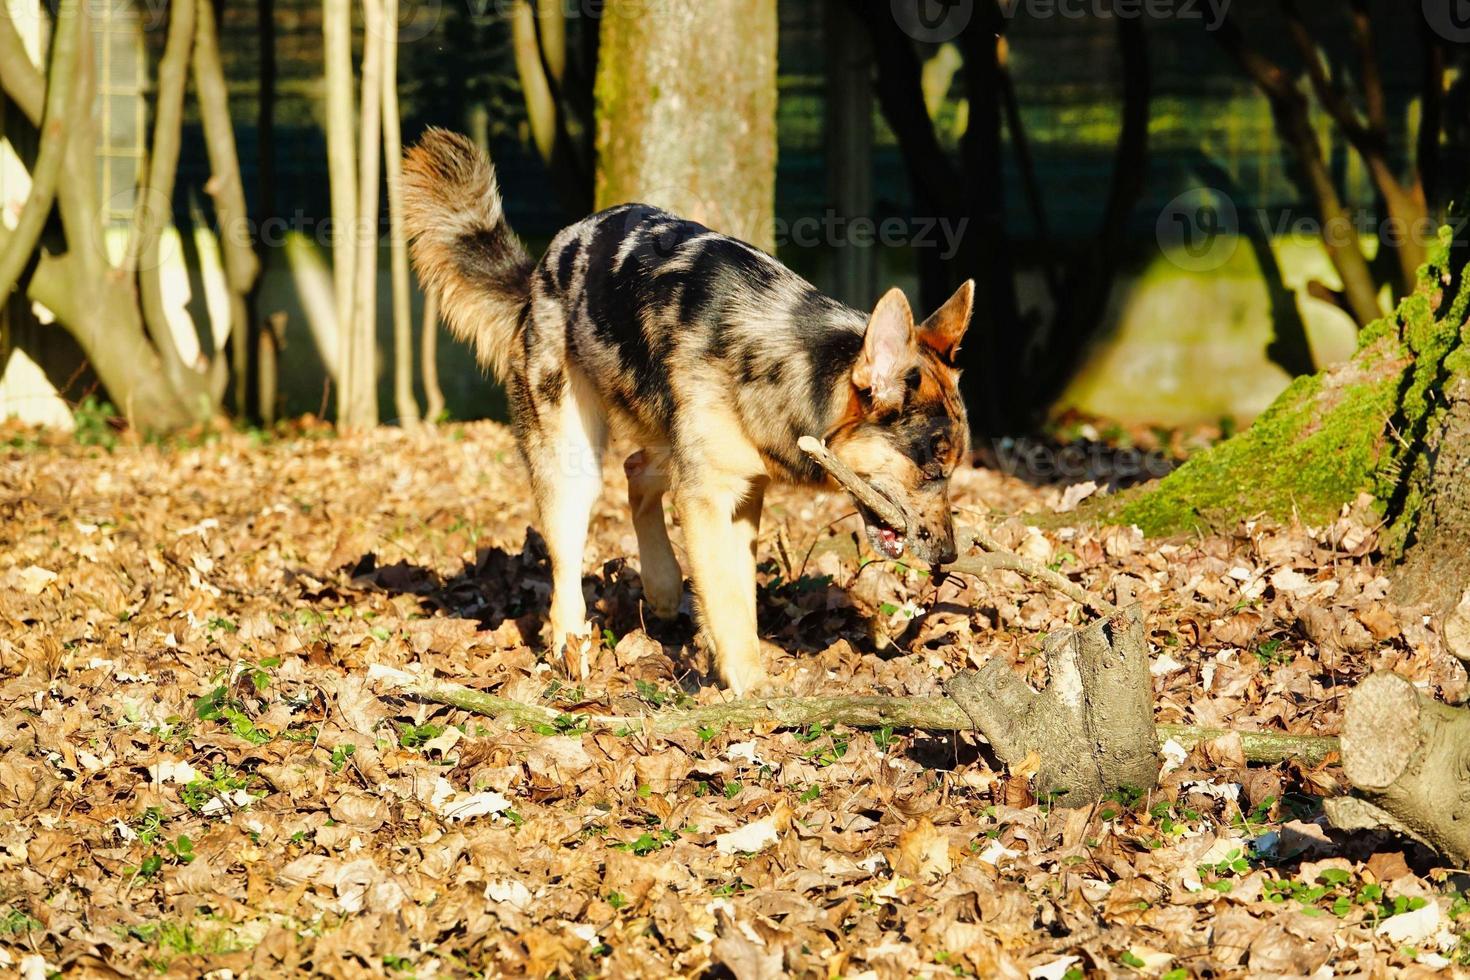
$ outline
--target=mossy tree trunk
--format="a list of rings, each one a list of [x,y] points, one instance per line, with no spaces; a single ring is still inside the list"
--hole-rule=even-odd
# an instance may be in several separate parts
[[[626,202],[642,202],[665,208],[770,251],[774,250],[774,204],[776,148],[776,67],[777,21],[775,0],[674,0],[651,6],[638,0],[609,0],[603,8],[596,84],[596,206],[602,208]]]
[[[1399,566],[1396,589],[1404,602],[1427,602],[1442,613],[1453,607],[1470,581],[1470,336],[1465,324],[1469,297],[1465,248],[1444,229],[1418,274],[1416,287],[1392,313],[1363,329],[1358,350],[1351,360],[1315,375],[1298,378],[1249,429],[1190,460],[1158,483],[1104,502],[1098,516],[1136,524],[1152,535],[1206,527],[1224,527],[1256,515],[1321,524],[1333,519],[1363,492],[1372,495],[1383,519],[1382,548]]]

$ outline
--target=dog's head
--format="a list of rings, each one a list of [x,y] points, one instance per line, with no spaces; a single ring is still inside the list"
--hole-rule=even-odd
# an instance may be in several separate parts
[[[972,314],[974,283],[968,280],[941,308],[917,326],[905,295],[895,287],[882,297],[868,320],[862,349],[851,372],[848,410],[827,439],[830,450],[900,509],[907,516],[907,527],[890,527],[860,504],[870,545],[883,556],[898,559],[906,550],[925,561],[941,564],[955,560],[956,548],[949,496],[949,477],[968,453],[968,422],[958,387],[957,351]]]

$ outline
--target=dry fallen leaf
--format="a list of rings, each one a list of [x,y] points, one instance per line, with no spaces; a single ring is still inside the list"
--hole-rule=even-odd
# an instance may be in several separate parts
[[[948,838],[938,832],[928,817],[919,817],[899,837],[891,863],[897,872],[917,881],[931,881],[948,874],[952,868]]]
[[[35,565],[30,565],[16,573],[12,576],[20,590],[31,595],[40,595],[47,587],[58,579],[57,573]]]

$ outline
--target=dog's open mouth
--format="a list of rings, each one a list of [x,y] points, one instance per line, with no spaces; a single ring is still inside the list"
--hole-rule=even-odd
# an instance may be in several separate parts
[[[887,558],[894,559],[901,557],[904,552],[906,540],[906,532],[889,525],[867,508],[860,504],[859,508],[869,542],[874,551]]]

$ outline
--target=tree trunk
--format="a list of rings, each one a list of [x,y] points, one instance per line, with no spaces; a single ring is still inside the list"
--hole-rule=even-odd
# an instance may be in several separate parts
[[[351,340],[343,370],[350,381],[339,400],[338,423],[344,427],[360,429],[377,426],[379,418],[376,379],[377,276],[381,146],[381,92],[384,49],[383,0],[363,0],[364,23],[357,156],[357,207],[354,242],[356,263],[353,278],[353,300],[347,330]]]
[[[335,351],[326,360],[329,373],[336,376],[338,415],[352,397],[352,380],[349,370],[352,341],[353,276],[356,262],[357,204],[356,154],[354,144],[356,118],[353,82],[351,0],[324,0],[323,19],[324,67],[326,96],[325,122],[332,221],[331,249],[337,336]]]
[[[1372,494],[1382,518],[1381,548],[1400,565],[1395,588],[1401,601],[1427,602],[1441,614],[1456,605],[1470,577],[1470,339],[1466,324],[1470,282],[1465,275],[1466,248],[1454,243],[1446,227],[1420,271],[1416,290],[1402,301],[1393,315],[1381,318],[1363,330],[1353,359],[1315,375],[1298,378],[1248,430],[1193,458],[1156,484],[1103,500],[1093,510],[1099,518],[1137,524],[1152,535],[1206,527],[1228,527],[1257,514],[1316,525],[1330,521],[1362,492]]]
[[[394,399],[399,425],[416,426],[421,419],[413,385],[414,354],[410,302],[410,273],[406,239],[403,232],[403,207],[401,182],[402,146],[397,89],[397,0],[383,0],[384,54],[381,88],[381,105],[389,219],[391,296],[394,345]]]
[[[58,9],[58,45],[53,45],[53,58],[65,59],[70,39],[77,38],[75,66],[69,69],[53,63],[73,92],[66,114],[64,159],[54,185],[54,203],[65,238],[65,248],[35,250],[22,239],[16,246],[34,256],[19,280],[27,298],[46,307],[77,342],[113,402],[134,426],[149,431],[168,431],[210,419],[218,403],[218,362],[202,371],[179,365],[168,322],[142,305],[132,272],[142,266],[141,244],[131,242],[121,269],[108,262],[97,196],[96,168],[97,120],[92,110],[98,86],[85,3],[63,3]],[[65,86],[47,84],[47,77],[33,63],[11,19],[0,17],[0,88],[27,120],[45,135],[55,129],[54,107],[46,104],[61,97]],[[161,118],[148,179],[148,188],[172,187],[171,121]],[[181,68],[178,55],[188,21],[183,18],[167,47],[172,71]],[[29,218],[14,232],[0,228],[0,255],[32,226]],[[179,94],[176,79],[159,96],[169,103]],[[139,221],[145,226],[158,219],[158,214],[143,214]],[[160,113],[172,112],[168,104],[161,104]],[[47,183],[43,169],[42,194]]]
[[[873,60],[868,33],[852,15],[845,0],[823,0],[827,92],[824,121],[824,143],[828,200],[838,216],[848,218],[871,215],[873,205],[873,103],[871,83]],[[877,257],[872,249],[842,248],[833,250],[832,296],[857,308],[869,308],[881,291],[876,288]]]
[[[437,295],[431,291],[425,295],[423,307],[420,340],[420,359],[421,379],[425,394],[425,419],[431,424],[436,424],[444,418],[445,400],[438,372],[438,333],[439,323]]]
[[[602,208],[632,200],[657,205],[773,252],[776,151],[776,64],[777,20],[775,0],[674,0],[652,7],[637,0],[607,0],[601,19],[601,45],[595,90],[597,127],[596,206]]]
[[[998,758],[1014,769],[1033,756],[1037,764],[1037,793],[1044,797],[1056,795],[1062,806],[1084,806],[1118,790],[1150,791],[1157,786],[1160,767],[1153,716],[1153,699],[1146,633],[1138,604],[1081,628],[1054,633],[1046,639],[1044,654],[1050,679],[1047,689],[1038,693],[1014,672],[1007,658],[995,657],[979,670],[962,672],[946,682],[946,690],[990,743]]]
[[[235,411],[244,415],[254,399],[252,362],[258,341],[250,310],[252,294],[260,267],[253,243],[220,50],[213,0],[197,0],[193,66],[197,100],[212,175],[205,188],[213,200],[218,229],[218,240],[229,298],[231,351],[233,362]]]
[[[183,363],[168,321],[163,293],[161,242],[164,231],[172,225],[174,188],[181,145],[181,130],[189,71],[193,56],[197,8],[196,3],[178,3],[170,6],[168,32],[164,53],[158,64],[153,138],[144,184],[140,187],[124,267],[125,271],[135,271],[145,323],[153,327],[152,336],[170,381],[177,389],[184,389],[190,368]]]
[[[76,84],[76,70],[82,44],[83,19],[71,11],[60,21],[53,45],[36,161],[31,168],[31,187],[14,227],[0,246],[0,300],[9,296],[38,242],[53,204],[63,165],[69,133],[67,119],[76,115],[87,105],[83,85]]]

